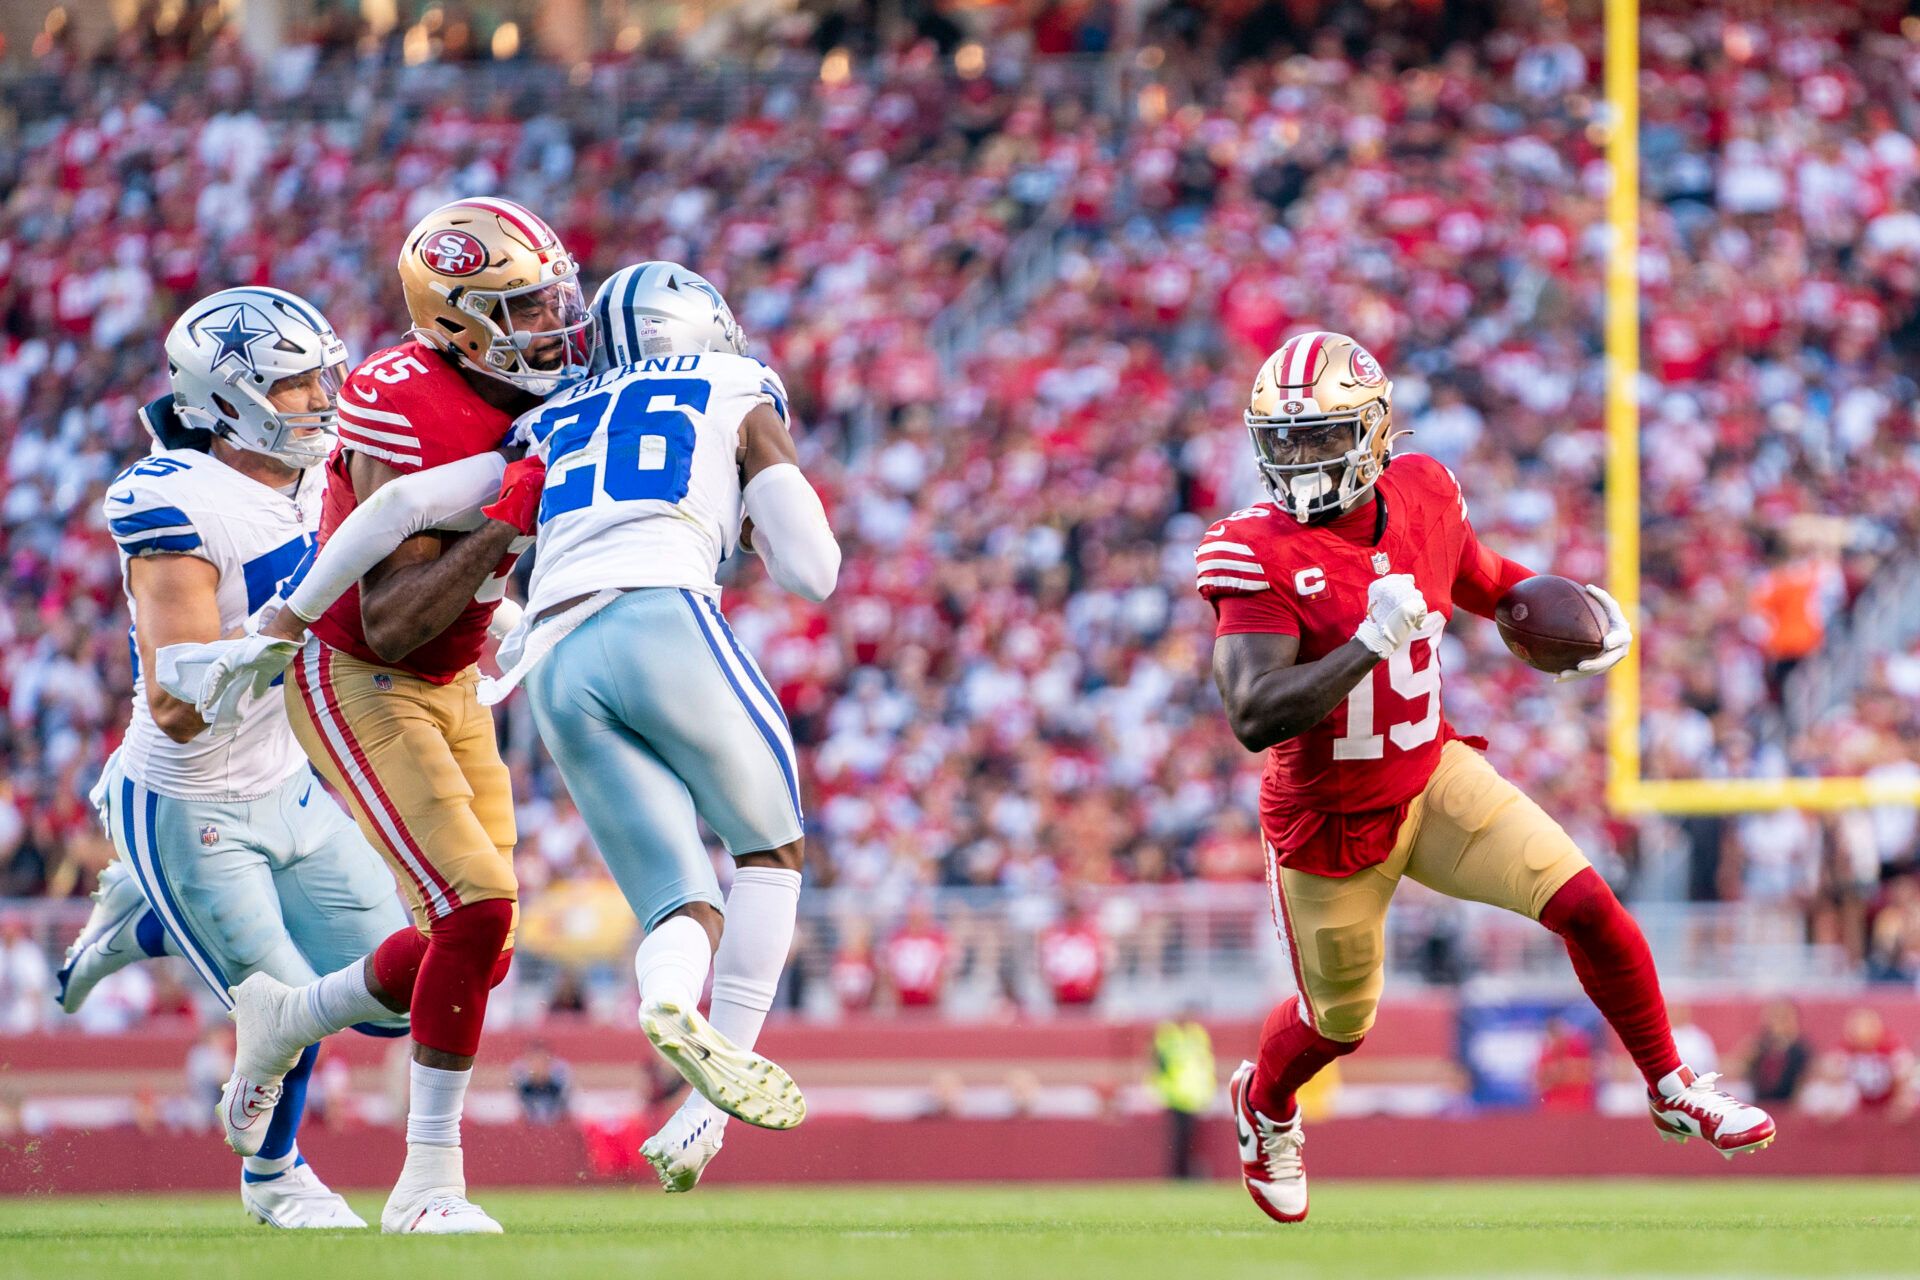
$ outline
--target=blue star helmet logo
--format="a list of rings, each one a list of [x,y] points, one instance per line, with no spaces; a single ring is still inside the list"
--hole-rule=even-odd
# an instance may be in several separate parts
[[[217,373],[230,361],[236,361],[257,377],[259,372],[251,350],[253,344],[263,338],[274,337],[278,332],[271,327],[255,327],[249,323],[250,308],[244,305],[237,305],[230,310],[224,325],[217,328],[210,327],[213,317],[204,318],[197,327],[218,342],[218,350],[211,363],[211,370]]]

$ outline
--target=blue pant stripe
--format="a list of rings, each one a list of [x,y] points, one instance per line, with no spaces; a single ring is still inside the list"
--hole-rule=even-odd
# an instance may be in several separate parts
[[[694,593],[683,589],[681,593],[686,600],[715,661],[777,761],[781,769],[796,815],[800,810],[799,794],[793,769],[775,734],[738,679],[694,599]]]
[[[772,722],[776,722],[783,732],[775,731],[775,748],[786,763],[790,783],[797,775],[798,763],[791,746],[791,731],[783,709],[754,662],[746,654],[717,605],[708,596],[697,597],[707,608],[737,659],[739,668],[765,699],[764,708]],[[795,787],[794,798],[796,816],[802,816],[798,793]]]
[[[131,778],[123,780],[121,808],[125,819],[124,835],[130,862],[150,904],[158,913],[183,954],[224,1005],[231,1007],[228,987],[218,966],[192,935],[160,867],[155,829],[159,794],[145,789],[146,841],[139,840],[135,819],[136,786]]]

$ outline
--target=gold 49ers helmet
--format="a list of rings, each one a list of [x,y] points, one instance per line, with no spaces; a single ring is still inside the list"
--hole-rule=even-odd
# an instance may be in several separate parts
[[[574,261],[545,222],[515,202],[492,197],[470,197],[442,206],[419,220],[406,239],[397,264],[416,338],[526,392],[543,397],[587,373],[591,353],[590,324]]]
[[[1351,336],[1318,330],[1291,338],[1264,362],[1255,381],[1244,418],[1255,445],[1264,482],[1278,505],[1305,525],[1328,519],[1350,509],[1374,487],[1388,462],[1392,440],[1391,387],[1374,357]]]

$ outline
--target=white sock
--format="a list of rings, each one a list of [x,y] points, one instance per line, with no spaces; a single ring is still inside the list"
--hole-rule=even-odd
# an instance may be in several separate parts
[[[292,1167],[300,1159],[296,1142],[283,1156],[276,1158],[268,1158],[252,1156],[242,1158],[245,1171],[258,1177],[271,1177],[284,1172]]]
[[[1683,1066],[1663,1076],[1656,1085],[1656,1091],[1663,1099],[1678,1096],[1687,1086],[1687,1081],[1693,1078],[1693,1072],[1683,1064]]]
[[[713,959],[713,949],[705,929],[690,916],[681,915],[669,918],[649,933],[638,949],[634,963],[642,1007],[659,1002],[670,1002],[688,1011],[696,1008]]]
[[[710,1021],[716,1030],[743,1048],[753,1048],[774,1000],[778,983],[791,949],[801,885],[801,873],[781,868],[751,866],[738,869],[726,900],[726,926],[715,957]]]
[[[471,1070],[436,1069],[411,1060],[407,1138],[410,1148],[415,1144],[456,1148],[460,1146],[460,1123]]]
[[[372,995],[366,983],[364,959],[355,961],[342,969],[324,976],[302,989],[308,1023],[299,1030],[315,1043],[329,1035],[361,1023],[394,1017],[395,1013]]]
[[[461,1147],[432,1145],[409,1141],[402,1172],[389,1201],[389,1208],[412,1201],[417,1202],[417,1197],[428,1191],[451,1190],[464,1197],[466,1193],[463,1153]]]

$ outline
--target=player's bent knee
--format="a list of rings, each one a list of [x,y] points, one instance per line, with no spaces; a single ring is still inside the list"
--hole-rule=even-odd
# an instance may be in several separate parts
[[[1591,866],[1586,866],[1554,892],[1539,915],[1540,924],[1561,936],[1575,936],[1605,926],[1620,909],[1619,902],[1608,885]]]
[[[735,860],[737,866],[759,866],[800,872],[803,868],[804,858],[804,840],[796,840],[774,849],[742,855]]]
[[[505,948],[513,925],[515,905],[511,899],[493,898],[463,904],[434,922],[431,943],[436,947],[445,946],[487,957],[489,966]]]
[[[1348,999],[1336,999],[1316,1007],[1313,1025],[1316,1032],[1327,1040],[1341,1046],[1339,1053],[1350,1053],[1358,1047],[1375,1022],[1378,1002],[1376,997],[1368,996]]]

